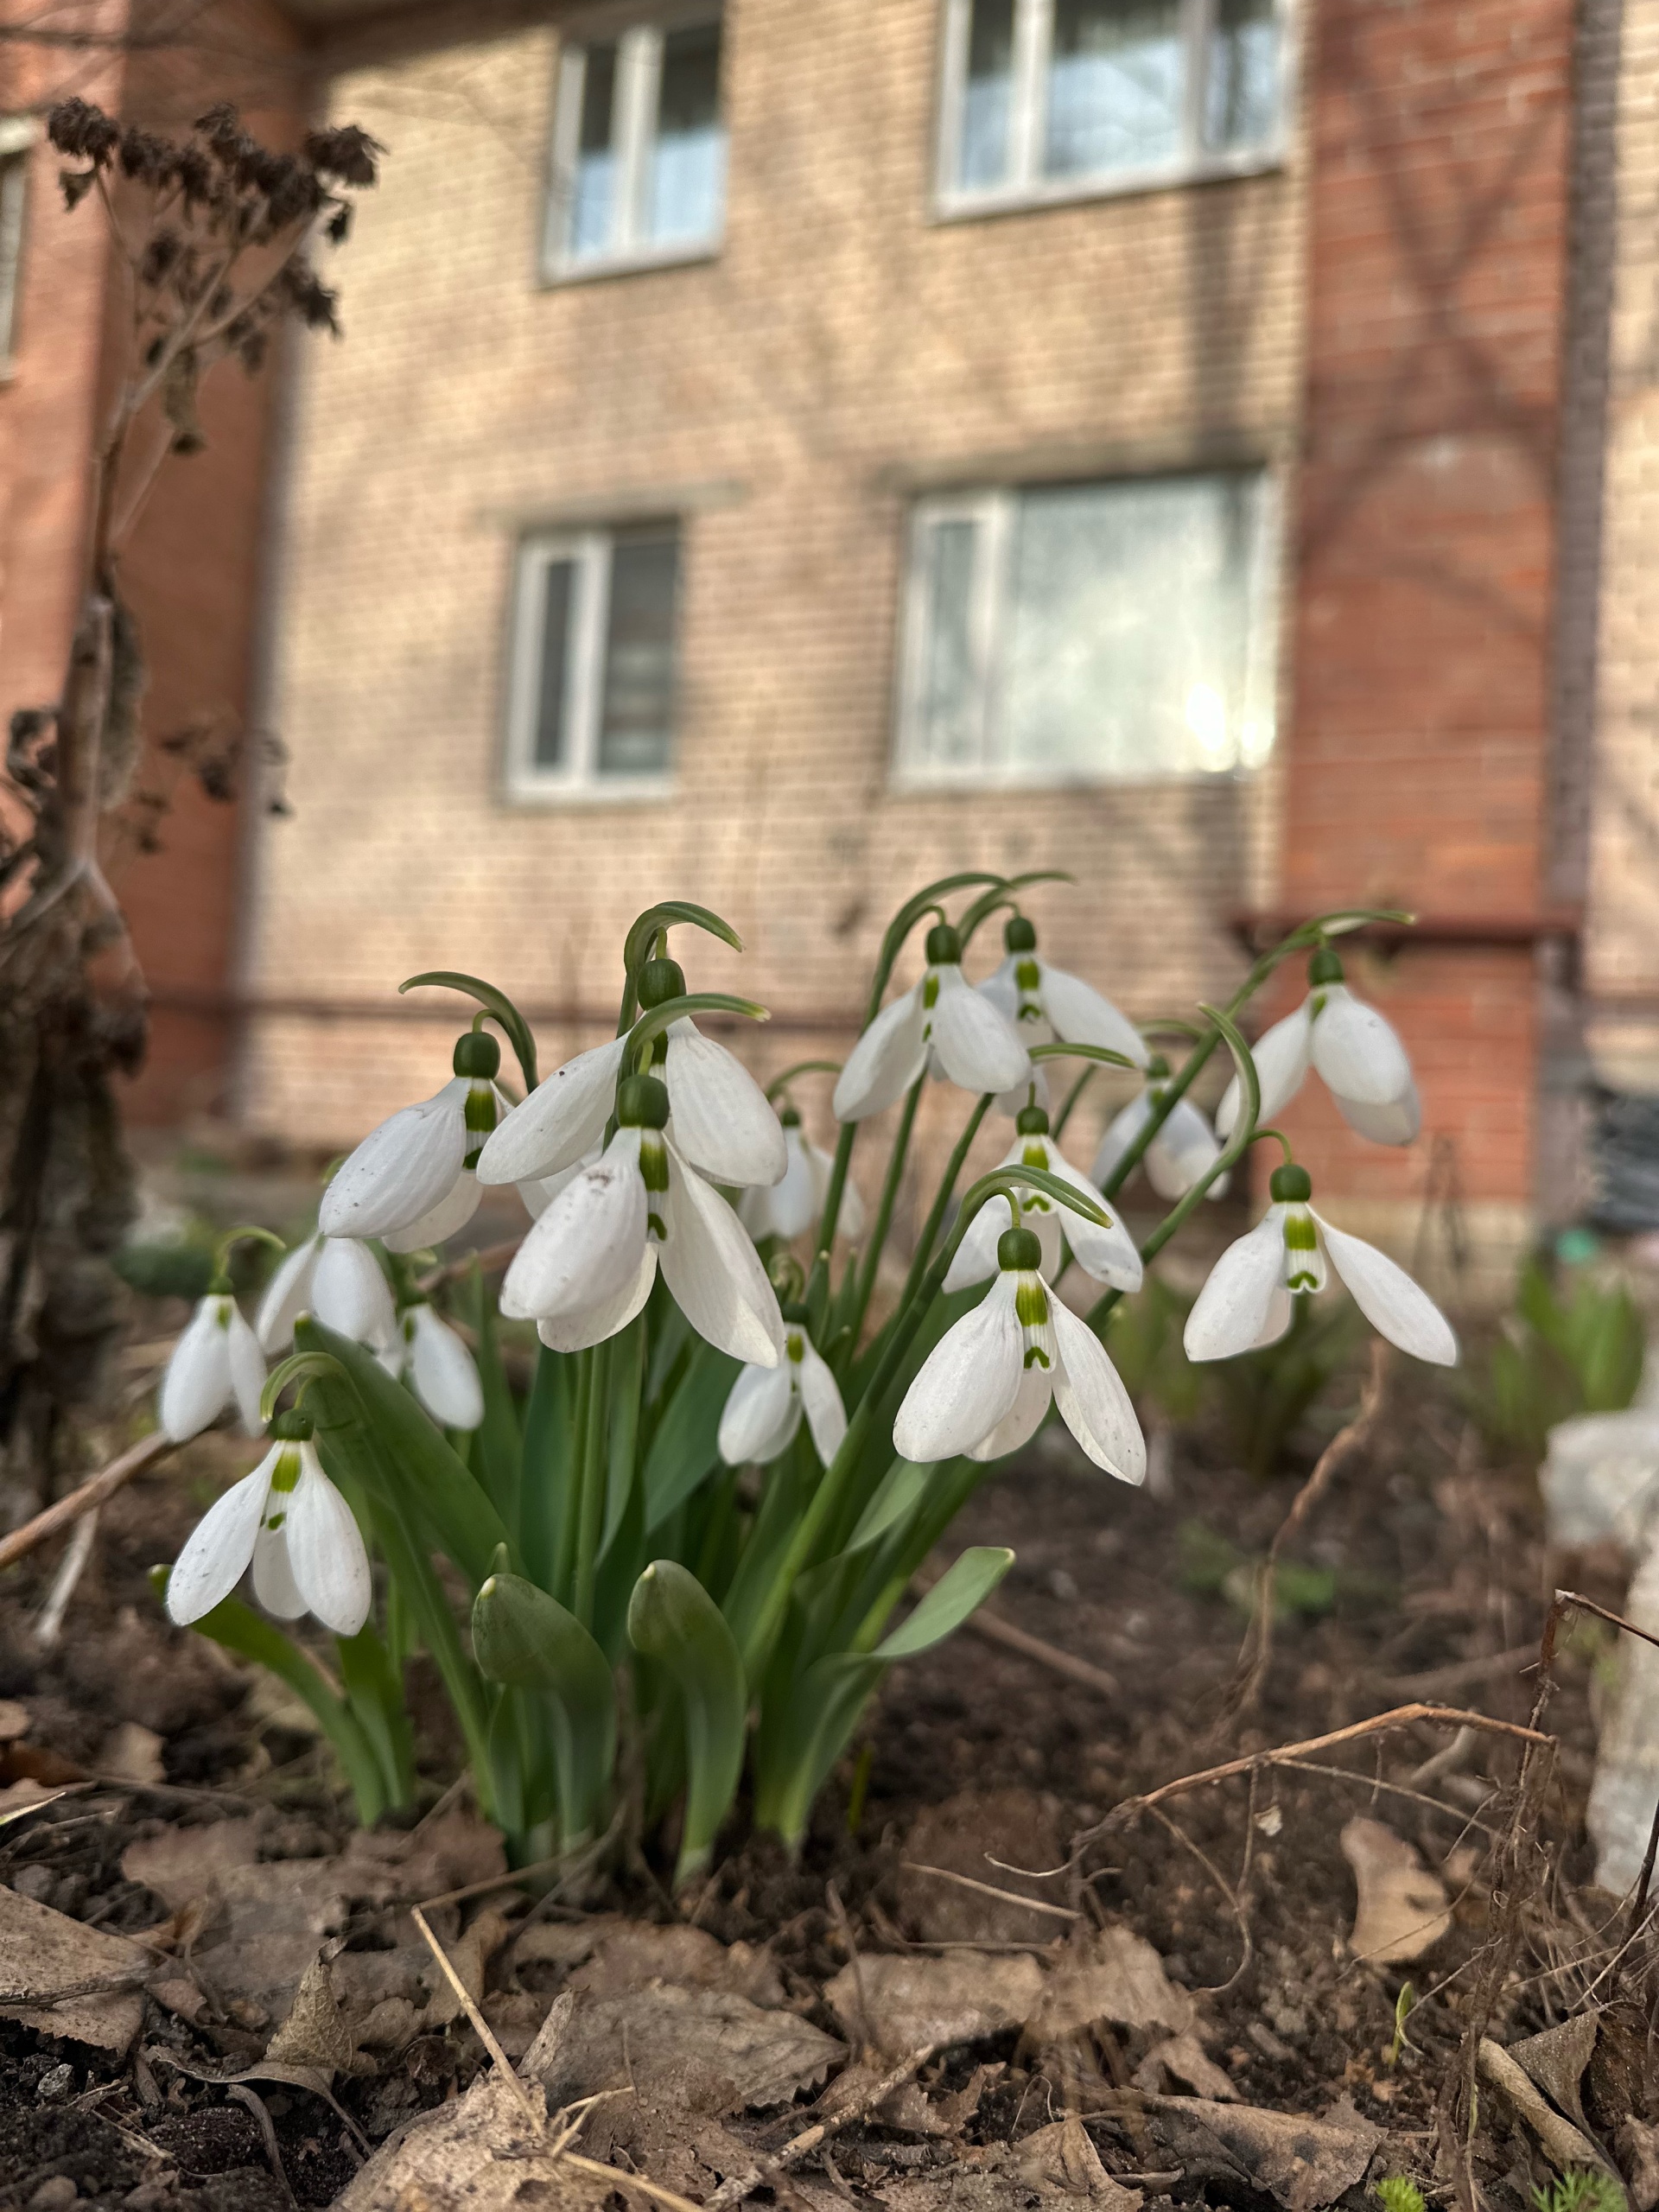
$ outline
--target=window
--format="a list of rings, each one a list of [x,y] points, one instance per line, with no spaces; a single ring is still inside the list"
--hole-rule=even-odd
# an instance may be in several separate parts
[[[27,118],[0,118],[0,367],[6,365],[14,353],[17,331],[29,150],[34,137],[34,124]]]
[[[1255,768],[1273,745],[1272,487],[1260,471],[982,491],[926,499],[915,511],[907,589],[896,766],[901,781],[1029,783],[1138,779]]]
[[[1281,10],[1287,0],[947,0],[940,194],[948,212],[1000,202],[1049,198],[1257,164],[1277,153],[1281,126]]]
[[[562,50],[545,258],[556,274],[675,260],[705,254],[719,243],[723,219],[726,142],[720,106],[721,22],[707,16],[633,26],[612,38],[569,44]]]
[[[612,794],[661,791],[671,769],[676,687],[676,625],[679,550],[677,525],[658,523],[627,529],[533,537],[522,543],[518,563],[512,656],[507,767],[509,789],[529,797],[601,788]]]

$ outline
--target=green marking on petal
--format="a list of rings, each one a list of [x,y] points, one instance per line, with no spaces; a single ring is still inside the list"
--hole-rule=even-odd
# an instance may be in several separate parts
[[[296,1449],[288,1449],[282,1452],[271,1478],[270,1488],[273,1492],[284,1494],[293,1491],[299,1480],[302,1465],[300,1452]]]
[[[939,983],[938,975],[931,970],[924,979],[922,1001],[924,1007],[931,1011],[937,1003],[939,991]]]
[[[1024,1370],[1029,1371],[1035,1364],[1047,1371],[1051,1364],[1048,1357],[1039,1345],[1031,1345],[1026,1350],[1023,1363]]]
[[[1036,961],[1033,959],[1022,959],[1016,965],[1014,977],[1016,984],[1022,992],[1034,993],[1040,988],[1040,971]]]
[[[669,1167],[666,1150],[659,1134],[649,1131],[642,1138],[639,1154],[640,1170],[646,1190],[654,1193],[665,1193],[669,1187]]]
[[[1033,1274],[1021,1278],[1015,1293],[1016,1318],[1023,1327],[1028,1329],[1046,1325],[1049,1319],[1049,1308],[1046,1293],[1040,1278]]]

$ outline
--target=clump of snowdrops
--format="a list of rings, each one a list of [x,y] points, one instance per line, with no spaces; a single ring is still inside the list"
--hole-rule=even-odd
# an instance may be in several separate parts
[[[1141,1429],[1103,1340],[1114,1307],[1313,1070],[1356,1128],[1382,1142],[1409,1141],[1419,1119],[1408,1061],[1389,1025],[1348,992],[1329,938],[1374,917],[1357,911],[1313,918],[1257,961],[1230,1003],[1144,1035],[1092,985],[1046,963],[1018,898],[1030,881],[973,873],[928,886],[896,915],[880,946],[862,1033],[845,1064],[802,1063],[762,1087],[696,1016],[766,1017],[743,998],[689,990],[670,932],[740,940],[717,915],[682,901],[652,907],[627,934],[617,1035],[542,1078],[528,1025],[493,985],[447,971],[410,980],[469,994],[480,1011],[454,1047],[452,1080],[373,1130],[327,1183],[315,1232],[283,1258],[251,1327],[221,1271],[177,1345],[161,1392],[162,1426],[182,1439],[233,1409],[271,1448],[204,1516],[162,1586],[172,1618],[273,1669],[308,1702],[337,1753],[365,1823],[410,1797],[414,1778],[403,1673],[417,1647],[431,1655],[465,1736],[477,1795],[522,1863],[673,1823],[680,1882],[706,1866],[747,1768],[753,1823],[798,1846],[817,1794],[888,1668],[947,1637],[998,1584],[1012,1553],[967,1548],[894,1626],[915,1575],[992,1465],[1029,1441],[1053,1408],[1096,1468],[1133,1484],[1146,1470]],[[1217,1360],[1274,1340],[1332,1267],[1376,1329],[1421,1359],[1453,1362],[1456,1342],[1433,1303],[1391,1260],[1313,1213],[1309,1179],[1282,1137],[1267,1215],[1220,1258],[1187,1321],[1187,1356]],[[499,1287],[499,1315],[535,1323],[540,1350],[526,1400],[510,1390],[493,1306],[476,1271],[454,1285],[465,1337],[423,1292],[436,1248],[467,1225],[486,1185],[516,1185],[532,1218]],[[895,1297],[871,1313],[924,1085],[959,1089],[963,1118]],[[1103,1064],[1136,1084],[1086,1173],[1062,1147],[1077,1097]],[[1237,1020],[1281,962],[1310,954],[1308,998],[1249,1049]],[[865,1122],[897,1107],[868,1211],[849,1173]],[[1116,1202],[1137,1167],[1169,1211],[1137,1249]],[[957,1195],[969,1148],[988,1116],[1012,1124],[1003,1160]],[[1217,1133],[1187,1094],[1223,1046],[1235,1066]],[[802,1109],[833,1074],[834,1153],[807,1138]],[[976,983],[963,966],[982,928],[1002,914],[1005,958]],[[309,1614],[335,1636],[332,1671],[276,1624]],[[920,979],[889,999],[893,968],[926,923]],[[494,1026],[515,1054],[523,1096],[505,1086]],[[450,1595],[458,1575],[471,1597],[466,1624]]]

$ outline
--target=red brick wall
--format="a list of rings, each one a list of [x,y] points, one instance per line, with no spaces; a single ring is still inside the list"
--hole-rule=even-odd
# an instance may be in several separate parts
[[[1307,60],[1312,162],[1305,461],[1300,480],[1284,902],[1292,913],[1351,903],[1403,906],[1429,918],[1516,923],[1539,910],[1546,779],[1556,448],[1569,156],[1572,13],[1568,0],[1325,0],[1317,10]],[[1523,1205],[1532,1196],[1537,996],[1531,948],[1513,943],[1474,949],[1427,944],[1352,970],[1403,1032],[1421,1073],[1426,1133],[1453,1135],[1467,1198]],[[1426,1147],[1388,1154],[1350,1136],[1324,1096],[1311,1093],[1287,1120],[1317,1180],[1357,1197],[1402,1199],[1421,1191]]]

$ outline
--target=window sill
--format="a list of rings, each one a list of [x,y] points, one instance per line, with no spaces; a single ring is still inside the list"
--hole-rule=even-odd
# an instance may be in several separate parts
[[[1026,213],[1080,202],[1127,197],[1268,174],[1284,168],[1287,158],[1284,147],[1278,145],[1235,155],[1219,156],[1090,177],[1049,180],[983,191],[941,190],[936,197],[932,219],[940,224],[970,221],[995,216]]]
[[[996,798],[1010,793],[1054,794],[1098,793],[1130,789],[1243,784],[1261,774],[1261,766],[1241,765],[1220,769],[1154,769],[1134,774],[1111,774],[1080,771],[1053,773],[1019,770],[995,772],[891,770],[887,784],[888,797],[899,799],[933,797]]]
[[[544,262],[540,274],[543,289],[556,289],[613,278],[695,266],[716,261],[722,251],[723,239],[719,238],[680,246],[612,254],[575,262]]]
[[[613,805],[629,806],[664,802],[675,796],[678,787],[673,777],[616,778],[579,781],[515,781],[508,784],[502,795],[505,804],[515,810],[548,810],[569,805],[580,808]]]

